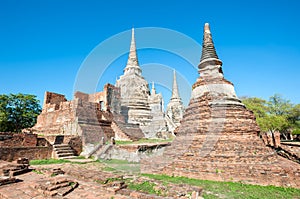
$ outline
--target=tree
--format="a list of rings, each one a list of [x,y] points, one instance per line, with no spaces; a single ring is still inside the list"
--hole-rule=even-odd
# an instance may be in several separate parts
[[[241,97],[242,101],[249,110],[253,111],[255,115],[257,118],[264,117],[266,116],[268,109],[267,105],[267,101],[256,97],[251,98],[247,97]]]
[[[299,124],[300,126],[300,104],[298,104],[294,106],[291,110],[289,114],[289,115],[288,119],[293,123],[297,126],[295,127],[300,127]]]
[[[296,105],[296,106],[292,104],[287,100],[283,98],[278,94],[274,94],[276,95],[271,96],[268,101],[258,98],[248,98],[246,97],[242,98],[243,103],[245,104],[247,108],[253,111],[256,117],[257,122],[262,132],[269,132],[273,133],[278,130],[284,138],[287,139],[288,135],[296,129],[300,128],[300,105]]]
[[[288,119],[293,123],[293,129],[292,133],[293,135],[297,135],[299,140],[300,136],[300,104],[296,104],[298,105],[294,106],[290,114]]]
[[[36,123],[36,119],[40,112],[41,112],[41,108],[38,101],[34,95],[23,94],[19,93],[19,94],[0,95],[0,131],[21,132],[22,129],[32,127]]]
[[[262,131],[265,132],[269,132],[274,133],[275,131],[279,131],[281,132],[285,130],[289,125],[288,121],[287,120],[284,116],[272,115],[266,115],[265,117],[257,119]]]
[[[293,108],[293,104],[290,103],[290,101],[282,98],[281,95],[277,94],[275,94],[269,98],[268,107],[269,107],[268,110],[270,114],[275,115],[288,116],[291,112]]]

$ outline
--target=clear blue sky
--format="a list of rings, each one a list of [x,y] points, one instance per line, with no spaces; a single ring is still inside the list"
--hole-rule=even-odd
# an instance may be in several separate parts
[[[294,103],[300,103],[300,83],[299,79],[300,69],[300,1],[292,0],[212,1],[190,0],[180,1],[164,1],[160,0],[142,1],[60,0],[28,0],[24,1],[14,0],[1,0],[0,5],[0,93],[25,93],[37,95],[42,102],[45,90],[64,94],[71,100],[76,76],[84,60],[97,45],[115,35],[125,31],[129,31],[133,26],[138,29],[145,27],[158,27],[172,29],[188,36],[201,44],[204,23],[209,22],[218,54],[223,63],[223,69],[226,78],[234,83],[238,96],[255,96],[267,99],[275,93],[279,93]],[[140,64],[144,65],[152,62],[154,58],[156,63],[160,62],[176,69],[191,84],[196,80],[197,74],[185,70],[184,61],[178,60],[168,53],[145,49],[138,52]],[[99,91],[106,80],[114,84],[114,80],[121,74],[126,63],[127,55],[121,55],[114,62],[112,67],[99,83]],[[200,59],[201,52],[195,52],[195,59]],[[166,93],[165,97],[166,104],[171,93]],[[159,85],[157,90],[165,92]],[[187,96],[182,96],[187,104]],[[137,36],[137,46],[139,49],[139,41]],[[129,49],[129,40],[127,44]]]

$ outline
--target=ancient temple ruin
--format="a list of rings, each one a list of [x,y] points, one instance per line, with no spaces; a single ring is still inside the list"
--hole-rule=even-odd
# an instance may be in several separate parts
[[[169,131],[167,124],[165,120],[164,107],[164,103],[163,98],[161,93],[156,93],[154,82],[153,81],[152,86],[151,93],[149,97],[149,105],[151,109],[151,111],[152,119],[149,127],[147,127],[149,132],[151,132],[147,134],[151,137],[156,137],[157,135],[157,133],[164,131],[164,132]]]
[[[169,129],[169,131],[174,132],[174,131],[180,124],[180,122],[183,117],[184,111],[184,107],[181,99],[179,94],[176,76],[176,71],[174,70],[173,78],[172,95],[170,101],[167,106],[166,115],[166,119]]]
[[[260,130],[256,122],[253,112],[246,109],[236,95],[233,84],[224,78],[222,68],[222,62],[218,57],[215,49],[210,30],[209,25],[205,24],[201,59],[198,65],[200,76],[192,87],[192,95],[180,126],[177,130],[177,136],[170,147],[166,148],[162,156],[143,160],[142,172],[147,173],[157,173],[202,179],[222,181],[241,181],[245,183],[267,185],[300,187],[300,166],[296,163],[280,157],[273,149],[266,147],[258,135]]]
[[[120,88],[121,96],[121,114],[124,116],[127,123],[139,124],[139,125],[146,137],[155,137],[157,132],[163,131],[167,131],[167,126],[164,118],[163,103],[163,99],[161,94],[157,94],[154,87],[152,90],[152,93],[150,93],[149,87],[147,82],[142,75],[142,71],[139,65],[136,48],[134,29],[132,29],[132,36],[131,41],[130,50],[127,63],[125,68],[124,73],[116,82],[116,87]]]
[[[118,88],[110,84],[106,84],[102,92],[88,94],[77,91],[74,95],[74,99],[69,101],[63,95],[51,92],[46,92],[45,94],[43,108],[41,114],[38,116],[36,125],[32,129],[33,132],[47,138],[46,139],[52,144],[62,144],[71,137],[79,136],[83,146],[82,150],[84,154],[89,152],[95,149],[95,147],[103,142],[109,141],[113,137],[117,138],[120,140],[138,140],[144,137],[144,136],[138,125],[130,124],[126,124],[124,117],[120,114],[121,110],[120,101],[120,92]],[[59,140],[57,137],[63,137]]]
[[[82,150],[84,155],[94,153],[106,142],[113,138],[117,140],[128,141],[135,141],[145,137],[148,138],[156,138],[158,133],[164,133],[168,134],[170,130],[172,131],[177,127],[182,116],[183,106],[179,96],[175,72],[174,77],[172,96],[169,107],[169,117],[165,117],[163,97],[161,93],[157,93],[153,82],[151,93],[147,82],[142,75],[142,71],[139,65],[136,48],[134,33],[134,29],[132,29],[132,35],[129,54],[126,66],[124,70],[124,74],[116,81],[116,85],[105,84],[103,91],[90,94],[77,91],[74,95],[74,99],[68,101],[64,95],[51,92],[45,92],[43,108],[41,114],[38,116],[36,125],[32,129],[33,132],[45,136],[51,144],[57,144],[57,136],[68,137],[77,136],[81,139],[83,148]]]

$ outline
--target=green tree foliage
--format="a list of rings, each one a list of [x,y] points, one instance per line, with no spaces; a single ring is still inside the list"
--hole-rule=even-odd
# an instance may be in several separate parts
[[[257,118],[265,117],[267,113],[268,110],[267,105],[267,101],[263,100],[264,99],[256,98],[257,97],[251,98],[244,97],[243,96],[242,101],[246,106],[249,110],[252,110]]]
[[[291,121],[293,124],[293,128],[294,126],[292,133],[295,134],[300,135],[300,104],[297,104],[297,105],[292,108],[294,109],[292,109],[290,114],[289,121]]]
[[[260,127],[262,132],[269,132],[267,131],[273,132],[277,130],[281,132],[284,137],[287,133],[294,132],[300,132],[300,104],[295,105],[289,102],[291,101],[282,98],[279,94],[275,94],[269,98],[269,101],[254,97],[254,98],[243,97],[242,100],[248,109],[253,111],[256,117],[257,122]]]
[[[268,110],[271,115],[279,115],[288,117],[291,112],[291,111],[293,108],[293,104],[291,104],[289,100],[283,99],[279,94],[275,94],[269,98],[268,106]]]
[[[296,104],[298,105],[294,106],[290,112],[289,117],[288,119],[292,122],[295,123],[299,128],[300,126],[300,104]]]
[[[41,108],[38,101],[34,95],[20,94],[18,94],[0,95],[0,131],[20,132],[22,129],[32,127],[36,123],[36,119],[40,112],[41,112]]]

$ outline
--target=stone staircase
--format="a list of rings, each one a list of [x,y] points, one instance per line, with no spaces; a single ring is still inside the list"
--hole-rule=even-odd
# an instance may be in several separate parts
[[[99,149],[96,153],[94,157],[95,160],[100,159],[106,159],[106,152],[107,154],[109,150],[113,148],[113,145],[109,144],[107,145],[101,146],[103,147]]]
[[[40,193],[46,198],[53,197],[62,197],[68,194],[78,187],[78,182],[74,181],[64,178],[51,178],[53,179],[48,179],[40,181],[39,182],[32,185],[31,186],[32,188],[36,190]]]
[[[72,148],[67,144],[54,144],[53,147],[53,154],[54,158],[61,159],[70,159],[76,157]]]
[[[135,141],[140,140],[138,139],[144,138],[144,135],[142,131],[137,124],[125,123],[113,121],[112,126],[113,130],[116,132],[120,131],[121,132],[127,136],[130,140]]]

